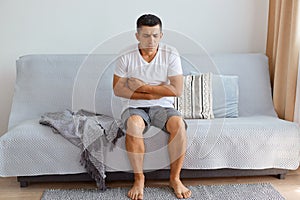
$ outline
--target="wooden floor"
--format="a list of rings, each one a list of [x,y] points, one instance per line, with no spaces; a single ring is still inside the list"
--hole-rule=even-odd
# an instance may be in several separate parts
[[[275,177],[271,176],[245,177],[221,178],[190,179],[182,180],[187,185],[197,185],[201,184],[206,185],[214,184],[249,183],[268,182],[272,184],[286,199],[291,200],[300,200],[300,168],[295,171],[290,171],[287,175],[285,179],[281,180]],[[0,200],[40,200],[42,194],[45,189],[62,189],[85,188],[96,188],[95,184],[92,182],[83,182],[61,183],[34,183],[30,184],[28,188],[20,188],[16,178],[12,177],[6,178],[0,178]],[[146,183],[146,186],[168,186],[168,180],[155,181],[148,180]],[[121,182],[113,182],[107,183],[108,186],[113,187],[130,187],[132,183],[123,181]]]

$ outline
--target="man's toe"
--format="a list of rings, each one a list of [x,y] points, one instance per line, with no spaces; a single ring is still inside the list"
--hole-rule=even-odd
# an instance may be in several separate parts
[[[188,191],[183,193],[183,197],[185,198],[189,198],[191,195],[191,191],[189,189]]]
[[[176,193],[177,198],[182,199],[183,197],[182,193]]]

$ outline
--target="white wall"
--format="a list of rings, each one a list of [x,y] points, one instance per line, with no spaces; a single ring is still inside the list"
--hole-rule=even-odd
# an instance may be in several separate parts
[[[222,52],[265,52],[267,28],[268,6],[268,0],[152,0],[148,1],[136,0],[0,0],[0,135],[6,131],[13,93],[13,87],[15,79],[15,61],[19,56],[27,54],[56,53],[88,53],[98,44],[117,34],[134,29],[137,17],[144,13],[153,13],[162,18],[164,28],[175,30],[184,34],[201,44],[211,53]]]

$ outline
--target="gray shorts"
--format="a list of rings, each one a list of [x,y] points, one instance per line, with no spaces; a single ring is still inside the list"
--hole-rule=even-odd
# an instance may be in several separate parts
[[[133,115],[137,115],[142,117],[145,123],[145,128],[144,133],[148,130],[151,125],[156,127],[166,132],[168,132],[166,128],[166,123],[170,117],[175,116],[181,116],[181,113],[177,110],[173,108],[167,108],[159,106],[154,106],[150,107],[144,107],[132,108],[128,108],[122,113],[121,118],[124,125],[125,129],[127,129],[127,121],[129,117]],[[187,125],[184,119],[183,120],[185,124],[185,128],[187,129]]]

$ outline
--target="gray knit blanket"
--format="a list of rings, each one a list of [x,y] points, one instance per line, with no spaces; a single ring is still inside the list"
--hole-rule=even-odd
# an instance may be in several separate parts
[[[118,138],[124,135],[122,130],[120,121],[115,120],[111,117],[105,115],[101,115],[81,110],[74,112],[66,110],[62,112],[45,113],[45,114],[41,116],[40,123],[51,127],[54,133],[59,133],[65,138],[73,144],[77,146],[81,149],[81,158],[80,162],[91,176],[96,182],[97,186],[100,190],[106,190],[105,179],[106,175],[105,174],[106,169],[105,166],[105,158],[104,154],[106,149],[112,150]]]

